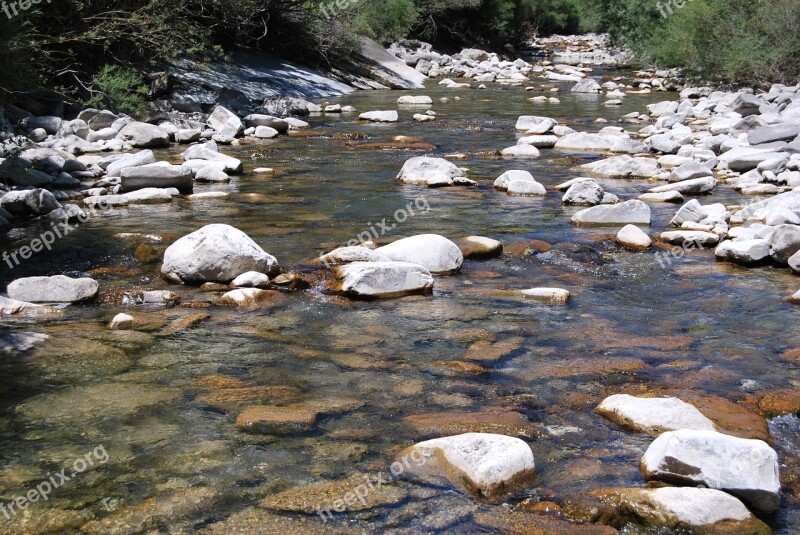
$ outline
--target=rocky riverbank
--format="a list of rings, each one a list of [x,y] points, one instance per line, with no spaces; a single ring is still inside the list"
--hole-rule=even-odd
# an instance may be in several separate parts
[[[762,337],[792,341],[798,307],[775,300],[767,305],[787,319],[779,333],[753,315],[744,339],[728,326],[716,333],[706,317],[685,325],[696,301],[657,318],[667,334],[647,336],[614,324],[612,314],[582,307],[597,288],[614,308],[637,278],[662,278],[658,268],[688,254],[698,261],[667,288],[676,291],[718,268],[735,289],[751,274],[765,296],[800,272],[800,87],[775,86],[762,93],[683,88],[676,72],[594,72],[591,67],[506,59],[478,49],[443,56],[424,43],[403,42],[389,50],[439,93],[416,89],[379,108],[275,96],[235,109],[217,103],[210,112],[169,110],[150,123],[102,110],[84,109],[75,119],[29,115],[17,123],[31,141],[1,163],[0,223],[11,238],[34,237],[26,246],[5,250],[8,284],[0,310],[14,330],[4,338],[4,354],[44,373],[49,391],[18,395],[7,431],[20,443],[39,443],[53,425],[65,436],[106,442],[118,472],[95,472],[87,485],[118,493],[127,483],[137,491],[108,500],[65,497],[35,516],[14,516],[11,532],[143,533],[166,529],[199,530],[204,533],[481,531],[501,533],[611,533],[641,529],[711,533],[789,533],[798,508],[798,386],[796,345],[775,358],[785,377],[770,377],[754,367]],[[300,236],[326,224],[329,214],[309,214],[301,207],[310,201],[280,192],[306,180],[317,197],[341,195],[348,175],[324,182],[337,158],[374,152],[401,156],[390,177],[372,178],[367,187],[405,196],[391,223],[406,237],[391,239],[373,229],[350,240],[326,239],[321,256],[308,247],[291,263],[271,247],[296,251]],[[113,238],[134,252],[122,262],[96,257],[79,277],[67,260],[59,273],[16,278],[14,268],[48,254],[70,225],[125,225]],[[477,107],[483,98],[495,106],[521,101],[530,113],[461,126],[502,145],[455,153],[437,138],[461,101]],[[544,211],[560,235],[588,227],[594,250],[531,238],[528,217]],[[37,481],[38,471],[15,459],[0,478],[4,498]],[[599,103],[607,113],[596,121],[548,112],[560,98]],[[174,235],[153,232],[146,221],[160,217],[187,219],[193,231]],[[405,232],[402,223],[431,211],[431,204],[456,208],[431,221],[426,232]],[[491,214],[493,225],[476,235],[465,211],[472,205]],[[658,91],[670,99],[621,115],[618,107]],[[247,203],[261,210],[246,232],[238,228],[236,209]],[[254,239],[279,202],[299,206]],[[248,182],[281,183],[266,193],[243,191]],[[181,443],[165,466],[160,449],[164,443]],[[403,135],[395,129],[427,128],[427,139]],[[143,472],[156,473],[154,485],[137,481]],[[291,157],[274,151],[294,141]],[[619,271],[596,271],[608,264],[624,265]],[[484,163],[503,169],[490,177]],[[723,301],[706,294],[713,310]],[[716,321],[733,321],[736,309]],[[545,178],[546,167],[564,168]]]

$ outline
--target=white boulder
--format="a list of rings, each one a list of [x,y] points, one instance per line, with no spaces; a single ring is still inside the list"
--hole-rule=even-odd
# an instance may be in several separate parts
[[[254,271],[276,276],[281,270],[276,259],[267,253],[243,232],[231,226],[223,224],[211,224],[179,239],[166,250],[161,271],[168,278],[173,281],[197,283],[212,282],[228,283],[245,272]]]
[[[763,441],[739,438],[708,430],[679,430],[664,433],[654,440],[641,460],[641,470],[646,478],[651,479],[682,482],[689,485],[701,485],[731,493],[759,510],[770,512],[776,510],[780,504],[780,483],[777,453]]]

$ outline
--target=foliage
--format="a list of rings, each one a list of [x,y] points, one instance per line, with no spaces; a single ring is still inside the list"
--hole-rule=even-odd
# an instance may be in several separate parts
[[[90,107],[106,108],[135,116],[142,114],[147,110],[147,104],[148,86],[143,77],[135,69],[114,65],[106,65],[93,77],[91,87],[92,97],[84,103]]]

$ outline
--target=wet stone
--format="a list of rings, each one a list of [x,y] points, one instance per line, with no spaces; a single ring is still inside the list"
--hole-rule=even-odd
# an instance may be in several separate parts
[[[484,433],[495,433],[509,436],[531,438],[536,434],[540,426],[527,420],[521,413],[515,412],[487,411],[485,412],[442,413],[419,414],[405,417],[404,422],[412,427],[417,435],[424,437],[438,437],[448,435],[456,435],[469,432]]]
[[[322,511],[321,516],[333,519],[337,513],[355,512],[394,505],[404,501],[408,495],[407,490],[395,484],[380,484],[376,479],[378,474],[357,474],[346,479],[334,481],[325,481],[285,491],[268,497],[261,501],[259,506],[270,510],[316,514]],[[390,477],[387,471],[383,478]]]
[[[326,524],[318,517],[310,517],[305,515],[293,516],[287,516],[283,514],[276,514],[257,508],[249,508],[242,511],[235,513],[224,520],[213,524],[198,532],[202,535],[284,535],[295,533],[312,533],[320,535],[360,535],[363,531],[355,527],[339,526],[332,524]]]
[[[236,418],[236,426],[242,431],[255,433],[278,434],[287,434],[306,433],[311,431],[322,417],[339,414],[355,410],[363,406],[365,402],[356,400],[327,400],[323,402],[309,402],[301,404],[279,407],[275,406],[259,405],[248,407]]]
[[[141,503],[126,507],[105,518],[87,523],[80,529],[85,533],[92,535],[105,535],[111,533],[118,535],[136,535],[154,529],[165,527],[174,529],[181,520],[188,521],[191,517],[205,515],[218,498],[217,493],[209,488],[198,487],[177,492],[170,495],[149,498]]]
[[[478,513],[473,516],[473,520],[484,529],[492,532],[510,535],[550,535],[556,533],[561,533],[579,535],[613,535],[617,533],[616,529],[606,526],[581,524],[555,518],[548,515],[540,515],[532,512],[515,510],[496,509],[489,511]]]
[[[293,387],[283,386],[250,386],[252,387],[231,388],[216,390],[209,393],[199,395],[196,400],[199,404],[206,405],[213,408],[225,410],[238,406],[244,403],[262,402],[285,399],[299,395],[299,390]]]

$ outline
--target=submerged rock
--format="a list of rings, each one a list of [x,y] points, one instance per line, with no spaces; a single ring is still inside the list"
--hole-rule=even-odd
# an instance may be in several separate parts
[[[650,446],[641,460],[641,472],[649,479],[679,482],[692,485],[702,485],[734,494],[757,509],[769,512],[777,509],[780,504],[780,483],[777,453],[763,441],[739,438],[711,431],[680,430],[663,433]]]
[[[164,495],[154,496],[134,505],[130,505],[119,510],[106,517],[84,524],[81,528],[81,532],[91,535],[99,535],[112,533],[119,534],[129,534],[149,532],[167,524],[172,525],[182,520],[187,520],[192,517],[203,514],[212,509],[219,497],[217,491],[204,487],[195,487]]]
[[[243,232],[231,226],[222,224],[212,224],[179,239],[166,250],[161,271],[168,278],[175,281],[195,283],[212,282],[228,283],[244,272],[255,271],[272,276],[279,274],[280,268],[276,259],[267,253]]]
[[[311,431],[321,417],[339,414],[355,410],[363,406],[365,402],[358,400],[334,399],[285,406],[259,405],[248,407],[236,418],[236,426],[242,431],[257,433],[280,434],[278,435],[303,433]]]
[[[714,424],[692,405],[684,402],[677,398],[650,398],[636,397],[625,394],[617,394],[607,398],[595,409],[599,414],[618,424],[656,436],[666,431],[672,431],[684,429],[697,430],[714,430]]]
[[[491,500],[500,499],[523,488],[532,481],[535,471],[535,461],[530,447],[521,439],[497,434],[479,433],[468,433],[460,435],[440,438],[417,443],[399,454],[399,462],[406,461],[407,473],[423,481],[436,483],[444,479],[459,488],[476,497]]]
[[[323,481],[292,489],[269,496],[259,503],[259,507],[277,511],[311,514],[320,514],[327,522],[329,514],[331,518],[337,513],[354,512],[393,505],[403,501],[408,497],[408,491],[394,484],[387,482],[383,484],[376,484],[374,476],[363,474],[336,481]],[[318,529],[311,529],[306,533],[318,533]]]

